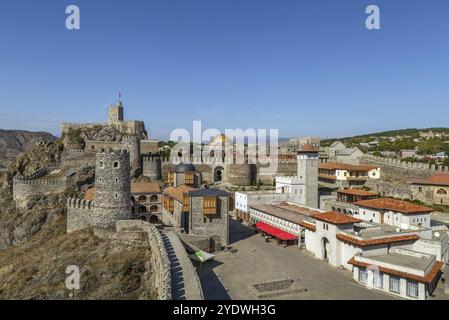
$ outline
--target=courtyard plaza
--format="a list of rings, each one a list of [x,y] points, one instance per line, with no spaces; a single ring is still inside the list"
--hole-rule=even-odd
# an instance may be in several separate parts
[[[356,283],[352,279],[352,275],[349,271],[331,266],[327,262],[317,259],[309,253],[300,249],[296,244],[286,247],[279,245],[275,239],[267,242],[265,238],[255,233],[253,228],[249,227],[234,219],[230,219],[230,249],[224,251],[217,254],[214,260],[196,266],[202,285],[205,299],[231,299],[235,300],[250,299],[257,299],[249,290],[250,285],[279,280],[288,279],[296,280],[307,291],[273,297],[269,299],[282,299],[299,300],[303,299],[370,300],[400,299],[399,297],[367,288]],[[449,299],[449,295],[444,294],[444,284],[440,282],[431,299]]]

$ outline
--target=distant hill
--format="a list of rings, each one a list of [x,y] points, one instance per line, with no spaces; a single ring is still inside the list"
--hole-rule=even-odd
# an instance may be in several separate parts
[[[435,127],[431,128],[426,128],[422,129],[412,128],[384,131],[376,133],[344,137],[338,138],[334,138],[323,140],[324,142],[331,141],[337,141],[335,140],[341,141],[353,139],[360,139],[373,137],[391,137],[400,136],[419,137],[419,135],[422,131],[422,133],[431,131],[434,133],[441,133],[449,135],[449,128],[441,127]]]
[[[335,141],[343,141],[341,142],[350,141],[371,141],[381,137],[389,138],[398,137],[419,138],[421,133],[426,133],[431,131],[435,134],[440,134],[445,135],[449,137],[449,128],[441,127],[435,127],[431,128],[424,128],[422,129],[412,128],[393,130],[367,134],[351,136],[336,138],[331,138],[322,140],[323,145],[328,145]]]
[[[21,153],[27,150],[38,142],[49,142],[54,141],[58,138],[47,132],[33,132],[21,130],[4,130],[0,129],[0,161],[11,160]]]
[[[392,152],[396,153],[401,150],[410,149],[416,150],[419,155],[428,156],[443,152],[449,155],[449,128],[437,127],[420,129],[412,128],[388,131],[340,138],[328,139],[322,141],[322,146],[328,146],[335,141],[341,141],[348,147],[352,147],[356,146],[365,152],[371,152],[377,154],[384,152]]]

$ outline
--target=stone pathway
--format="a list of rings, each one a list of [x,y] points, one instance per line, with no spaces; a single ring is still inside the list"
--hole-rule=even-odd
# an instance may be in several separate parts
[[[162,232],[162,237],[172,266],[172,270],[171,274],[172,278],[172,294],[173,300],[202,300],[203,298],[202,289],[195,270],[191,262],[185,249],[177,235],[171,231]]]

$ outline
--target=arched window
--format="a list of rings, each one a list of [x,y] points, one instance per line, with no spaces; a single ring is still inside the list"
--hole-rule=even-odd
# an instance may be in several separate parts
[[[116,160],[113,164],[113,168],[119,168],[120,167],[120,163],[117,161]]]
[[[146,196],[142,195],[138,197],[138,202],[141,203],[145,203],[147,200]]]
[[[446,195],[447,193],[447,191],[446,190],[441,188],[441,190],[440,188],[437,192],[437,194],[443,195]]]
[[[150,200],[150,202],[158,202],[158,196],[156,195],[151,195]]]

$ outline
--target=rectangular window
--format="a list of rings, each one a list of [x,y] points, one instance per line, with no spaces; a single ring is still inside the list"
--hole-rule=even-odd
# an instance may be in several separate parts
[[[399,293],[400,291],[400,278],[395,277],[391,276],[390,275],[389,284],[389,291],[396,293]]]
[[[365,284],[367,283],[368,273],[366,269],[359,269],[359,280],[357,280],[361,283]]]
[[[184,178],[184,183],[187,185],[194,185],[194,173],[192,172],[186,172]]]
[[[383,275],[382,273],[374,272],[374,276],[373,279],[374,283],[374,287],[379,288],[383,288]]]
[[[168,172],[167,175],[167,183],[169,184],[173,184],[174,182],[174,173]]]
[[[415,298],[419,297],[418,296],[418,283],[414,281],[408,280],[407,281],[407,296]]]
[[[189,211],[190,210],[189,205],[189,197],[186,195],[184,195],[183,200],[183,206],[182,211],[185,212]]]
[[[203,200],[203,213],[209,215],[215,215],[217,210],[216,209],[216,205],[217,200],[216,197],[204,197]]]

